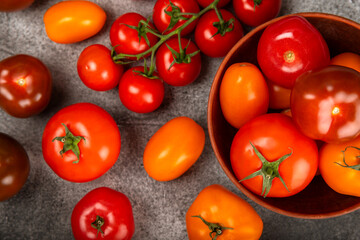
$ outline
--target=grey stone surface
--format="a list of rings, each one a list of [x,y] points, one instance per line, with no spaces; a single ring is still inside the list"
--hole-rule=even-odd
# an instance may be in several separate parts
[[[137,12],[147,17],[151,14],[155,0],[95,0],[106,12],[108,17],[105,25],[101,32],[92,38],[79,43],[68,45],[54,44],[46,35],[42,18],[46,10],[59,0],[36,0],[31,7],[23,11],[11,13],[0,13],[0,59],[19,53],[29,54],[39,58],[48,66],[52,73],[54,84],[52,100],[46,110],[39,115],[26,119],[16,119],[0,110],[0,132],[4,132],[12,136],[22,143],[27,151],[31,162],[31,171],[28,181],[17,195],[9,200],[0,203],[0,239],[72,239],[70,218],[73,207],[88,191],[101,186],[107,186],[125,193],[132,202],[136,227],[134,239],[161,240],[187,239],[185,220],[185,213],[197,195],[204,187],[215,183],[223,185],[248,201],[260,215],[264,223],[263,239],[360,239],[360,218],[359,211],[335,218],[323,220],[308,220],[291,218],[274,213],[256,204],[247,198],[231,183],[222,170],[215,157],[207,134],[206,145],[202,155],[193,167],[180,178],[169,182],[156,182],[147,175],[142,166],[142,154],[146,143],[159,127],[174,117],[185,115],[195,120],[207,131],[207,100],[212,80],[222,59],[213,59],[203,56],[203,66],[200,78],[189,86],[178,88],[166,86],[166,94],[164,102],[158,110],[149,114],[138,114],[128,111],[120,102],[116,89],[106,92],[95,92],[84,86],[77,75],[76,62],[80,53],[86,46],[97,43],[110,46],[109,31],[112,22],[120,15],[132,11]],[[41,136],[46,123],[50,117],[63,107],[78,102],[92,102],[106,109],[116,120],[122,136],[122,148],[120,157],[114,166],[103,176],[91,182],[78,184],[65,181],[56,176],[44,161],[41,149]],[[324,0],[310,1],[284,0],[281,15],[290,13],[315,11],[336,14],[360,22],[360,0]]]

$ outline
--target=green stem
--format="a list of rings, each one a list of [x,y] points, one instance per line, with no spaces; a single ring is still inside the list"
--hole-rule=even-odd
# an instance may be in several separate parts
[[[224,25],[224,21],[222,16],[220,12],[216,6],[214,9],[219,19],[219,22],[222,27]]]
[[[360,148],[352,146],[348,146],[342,151],[343,157],[343,164],[341,164],[337,162],[334,162],[337,164],[345,168],[349,168],[357,171],[360,171],[360,164],[355,165],[351,165],[353,166],[347,164],[346,160],[345,153],[347,150],[347,149],[351,148],[355,149],[359,151],[360,149]],[[358,158],[359,160],[360,156],[356,156],[357,160]]]
[[[96,220],[92,223],[91,224],[92,227],[97,230],[97,234],[96,237],[97,239],[99,233],[100,231],[103,235],[104,234],[101,228],[104,224],[105,222],[103,218],[97,215],[96,218]]]
[[[233,230],[233,228],[223,226],[218,223],[213,223],[206,221],[203,217],[199,215],[196,215],[191,217],[196,217],[200,219],[201,219],[202,222],[207,225],[211,232],[210,231],[209,235],[212,240],[216,240],[218,236],[220,236],[224,231],[225,230]]]

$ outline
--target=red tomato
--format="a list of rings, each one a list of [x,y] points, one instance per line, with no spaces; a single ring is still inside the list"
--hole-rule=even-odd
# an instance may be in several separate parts
[[[285,197],[294,195],[304,189],[311,181],[315,175],[318,167],[318,150],[315,141],[303,135],[295,126],[289,117],[279,113],[273,113],[260,116],[251,120],[241,127],[235,136],[232,143],[230,154],[232,168],[235,174],[244,186],[256,194],[271,197]],[[249,176],[254,173],[253,177]]]
[[[50,167],[59,177],[72,182],[85,182],[93,180],[101,176],[112,167],[119,157],[121,144],[120,133],[116,123],[109,113],[100,107],[90,103],[77,103],[64,108],[56,113],[48,122],[45,127],[42,139],[42,146],[43,156],[46,162]]]
[[[221,8],[220,12],[226,24],[221,27],[220,24],[219,19],[215,11],[212,10],[204,14],[200,19],[196,27],[195,32],[195,41],[202,52],[207,55],[211,57],[223,57],[243,35],[243,30],[241,25],[239,21],[235,18],[233,14]],[[224,31],[218,29],[214,24],[223,29]],[[231,19],[235,20],[231,23],[227,22]],[[225,31],[226,28],[229,31]],[[225,25],[229,24],[229,26]]]
[[[179,43],[178,38],[173,38],[165,42],[157,51],[156,56],[156,67],[158,72],[160,76],[164,81],[170,85],[175,86],[183,86],[187,85],[191,83],[197,79],[200,73],[201,69],[201,56],[199,50],[195,44],[191,40],[183,38],[181,40],[181,44],[182,52],[180,52]]]
[[[236,16],[238,17],[241,22],[249,26],[254,27],[258,26],[274,18],[279,14],[281,8],[282,0],[233,0],[233,7],[235,11]]]
[[[266,28],[259,40],[257,52],[257,60],[265,76],[271,81],[286,88],[292,88],[295,83],[296,78],[305,72],[311,70],[327,66],[330,61],[329,49],[325,41],[319,31],[314,27],[304,18],[300,16],[289,16],[291,17],[286,17],[270,25]]]
[[[140,21],[142,20],[146,22],[146,18],[139,14],[131,12],[132,13],[126,13],[117,18],[112,25],[110,31],[110,40],[113,47],[114,45],[116,53],[122,53],[126,54],[135,55],[142,53],[148,50],[151,46],[155,45],[158,39],[156,36],[150,33],[147,33],[141,36],[139,41],[139,34],[138,30],[143,33],[145,26],[141,25],[140,29],[136,30],[129,27],[129,26],[133,26],[138,27]],[[154,30],[154,26],[149,22],[150,27]],[[147,44],[146,38],[149,40]],[[136,59],[135,57],[130,59]]]
[[[205,8],[213,2],[215,1],[213,0],[197,0],[198,4],[202,7]],[[230,1],[231,0],[220,0],[217,5],[218,8],[221,8],[227,5]]]
[[[360,134],[360,73],[350,68],[339,66],[329,66],[319,70],[308,72],[300,76],[296,82],[291,95],[291,109],[294,122],[304,134],[311,138],[333,143],[351,140]]]
[[[76,240],[106,239],[117,240],[130,240],[134,233],[135,227],[131,203],[127,197],[127,196],[122,193],[106,187],[101,187],[93,190],[86,194],[75,206],[72,212],[71,219],[72,232]]]
[[[348,67],[360,72],[360,55],[354,53],[348,52],[344,52],[346,53],[342,53],[332,58],[330,62],[331,65],[336,65]]]
[[[30,6],[34,1],[35,0],[1,0],[0,3],[0,11],[7,12],[22,10]]]
[[[170,0],[157,0],[154,6],[153,13],[153,21],[157,29],[163,34],[167,34],[178,28],[186,22],[187,20],[178,17],[179,13],[199,13],[200,9],[196,1],[197,0],[171,0],[171,3],[176,6],[175,11],[170,4]],[[188,34],[193,31],[196,25],[197,19],[191,23],[185,28],[181,31],[181,35],[184,36]],[[189,19],[192,15],[184,15],[183,18]],[[173,14],[170,12],[173,11]],[[174,22],[174,25],[171,23]]]
[[[126,71],[120,80],[119,85],[119,96],[121,101],[126,108],[134,112],[141,113],[148,113],[153,111],[157,109],[161,104],[163,100],[164,96],[164,86],[163,81],[159,78],[151,79],[138,72],[144,72],[144,67],[138,66],[130,69]],[[155,71],[154,76],[158,75]]]
[[[286,109],[290,108],[290,101],[291,89],[288,89],[275,84],[273,82],[269,81],[267,81],[269,92],[269,108],[274,109]]]
[[[96,44],[89,46],[83,50],[78,59],[77,66],[78,73],[80,78],[85,85],[90,88],[97,91],[106,91],[116,87],[123,73],[123,66],[119,64],[115,64],[112,58],[110,50],[104,46],[99,44]]]
[[[0,107],[4,109],[9,114],[15,117],[22,118],[26,118],[37,114],[43,111],[49,103],[52,90],[52,80],[51,75],[48,69],[41,61],[34,57],[26,55],[15,55],[0,61]]]

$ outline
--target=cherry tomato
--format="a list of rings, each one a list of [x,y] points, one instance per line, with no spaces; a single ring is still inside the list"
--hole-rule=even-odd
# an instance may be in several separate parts
[[[304,17],[298,16],[288,16],[268,26],[264,31],[259,40],[257,52],[257,59],[261,69],[266,77],[274,83],[286,88],[291,88],[294,86],[296,78],[305,72],[311,70],[327,66],[330,61],[329,49],[325,41],[319,31],[308,22]]]
[[[221,108],[225,118],[233,127],[238,128],[251,119],[267,112],[269,103],[269,96],[267,84],[260,70],[253,64],[243,62],[245,63],[236,63],[230,66],[226,71],[221,82],[219,95]]]
[[[110,40],[113,47],[114,45],[116,53],[121,53],[125,54],[136,55],[144,52],[154,45],[155,45],[158,40],[156,36],[150,33],[143,33],[139,40],[139,31],[144,32],[145,25],[139,23],[141,20],[146,22],[146,18],[137,13],[131,12],[130,13],[126,13],[117,18],[112,25],[110,31]],[[154,30],[154,26],[150,23],[148,23],[150,28]],[[138,29],[133,29],[128,26],[138,27]],[[137,59],[132,57],[128,57],[131,59]]]
[[[30,165],[28,156],[25,150],[20,143],[8,135],[0,132],[0,202],[8,199],[14,195],[19,192],[27,180],[29,173],[30,169]]]
[[[57,112],[46,124],[42,138],[42,146],[43,156],[46,162],[50,167],[59,177],[72,182],[86,182],[98,178],[106,172],[112,167],[119,157],[121,144],[120,133],[116,123],[109,113],[100,107],[90,103],[78,103],[66,107]]]
[[[63,1],[54,5],[47,10],[44,15],[44,21],[46,33],[51,40],[58,43],[67,44],[81,41],[91,37],[100,31],[105,24],[106,14],[103,9],[93,2],[87,1],[75,1]]]
[[[332,58],[330,62],[331,65],[336,65],[348,67],[360,72],[360,55],[354,53],[348,52],[344,52],[346,53],[342,53]]]
[[[195,42],[202,52],[208,56],[213,57],[224,57],[233,46],[243,35],[243,30],[241,25],[239,21],[235,18],[233,14],[221,8],[219,12],[220,12],[224,21],[222,27],[219,18],[214,10],[211,10],[203,15],[200,19],[196,27],[195,32]],[[230,19],[234,19],[232,23],[229,22]]]
[[[335,191],[339,193],[353,196],[360,197],[360,163],[359,158],[360,152],[360,136],[355,139],[344,143],[338,144],[324,144],[321,149],[319,155],[319,166],[320,172],[323,178],[328,185]]]
[[[121,240],[130,240],[134,234],[135,228],[131,203],[126,195],[122,193],[106,187],[99,187],[86,194],[75,206],[72,212],[71,219],[72,232],[76,240],[106,239]]]
[[[215,0],[197,0],[198,3],[201,7],[205,8],[213,2]],[[221,8],[227,5],[230,1],[231,0],[220,0],[217,5],[218,8]]]
[[[170,4],[170,0],[157,0],[154,6],[153,13],[153,21],[157,29],[163,34],[167,34],[178,28],[186,22],[186,20],[179,17],[179,13],[199,13],[200,9],[196,1],[197,0],[171,0],[171,2],[176,8],[174,9]],[[185,28],[181,31],[181,35],[184,36],[188,34],[193,31],[196,25],[197,21],[197,20],[191,23]],[[192,15],[184,15],[183,18],[189,19]],[[174,22],[174,25],[171,23]],[[173,14],[170,13],[173,12]]]
[[[15,117],[22,118],[26,118],[38,114],[44,110],[48,104],[50,100],[52,89],[52,80],[51,75],[47,67],[37,58],[27,55],[15,55],[0,61],[0,107],[4,109],[9,114]]]
[[[263,223],[260,217],[250,204],[221,185],[214,184],[203,189],[196,198],[186,213],[186,223],[189,240],[218,239],[216,240],[245,239],[260,239],[263,229]]]
[[[158,72],[160,76],[164,81],[170,85],[175,86],[184,86],[189,84],[196,80],[200,74],[201,68],[201,56],[199,50],[195,44],[188,39],[182,38],[181,41],[181,46],[182,52],[180,51],[179,42],[177,38],[173,38],[165,42],[157,51],[156,56],[156,67]]]
[[[5,12],[9,12],[22,10],[30,6],[34,1],[35,0],[1,0],[0,3],[0,11]]]
[[[134,112],[141,113],[147,113],[152,112],[158,108],[161,104],[163,100],[165,91],[163,81],[159,78],[150,79],[142,74],[140,74],[144,72],[144,67],[139,66],[128,69],[124,74],[120,80],[119,85],[119,96],[122,103],[126,108]],[[159,76],[155,71],[153,76]]]
[[[233,0],[233,7],[235,11],[236,16],[238,17],[241,22],[249,26],[254,27],[258,26],[274,18],[279,14],[281,8],[282,0]]]
[[[303,190],[311,181],[315,175],[318,167],[318,149],[315,141],[303,135],[296,127],[289,117],[279,113],[273,113],[260,116],[251,120],[241,127],[234,137],[231,147],[230,156],[232,168],[237,177],[245,187],[256,194],[269,197],[284,197],[291,196]]]
[[[149,176],[158,181],[168,181],[176,179],[186,172],[197,160],[200,156],[203,150],[205,143],[205,134],[203,128],[193,120],[187,117],[178,117],[171,120],[165,124],[151,137],[146,146],[143,157],[143,161],[144,167]]]
[[[112,58],[110,50],[104,46],[99,44],[94,44],[84,49],[80,55],[77,64],[77,68],[79,76],[83,83],[88,87],[94,90],[99,91],[106,91],[112,89],[117,86],[121,77],[123,73],[123,66],[119,64],[115,64]]]
[[[294,121],[304,134],[311,138],[333,143],[351,140],[360,134],[360,73],[350,68],[339,66],[329,66],[322,69],[308,72],[300,76],[296,82],[291,95],[291,109]]]
[[[290,101],[291,89],[288,89],[280,86],[270,81],[267,81],[269,92],[269,108],[274,109],[286,109],[290,108]]]

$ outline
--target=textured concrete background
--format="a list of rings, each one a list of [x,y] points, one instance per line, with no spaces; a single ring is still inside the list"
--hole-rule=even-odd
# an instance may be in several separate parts
[[[204,187],[215,183],[223,185],[250,202],[263,219],[264,227],[262,239],[360,239],[360,218],[359,211],[336,218],[324,220],[307,220],[291,218],[277,214],[257,205],[245,197],[228,179],[220,167],[213,153],[208,136],[203,154],[193,167],[179,179],[169,182],[161,183],[149,178],[142,166],[142,153],[147,141],[158,128],[174,117],[185,115],[197,121],[207,131],[207,100],[212,80],[222,59],[211,59],[203,56],[203,67],[200,78],[189,86],[178,88],[166,86],[166,94],[164,102],[158,110],[149,114],[135,114],[123,107],[118,97],[117,88],[107,92],[96,92],[84,87],[77,74],[76,61],[81,51],[88,45],[99,43],[110,46],[109,31],[112,22],[119,16],[127,12],[134,11],[147,17],[151,14],[155,0],[95,0],[106,12],[108,17],[105,25],[101,32],[92,38],[80,43],[65,45],[56,44],[47,38],[42,19],[43,13],[59,0],[35,0],[34,4],[24,11],[12,13],[0,13],[0,59],[22,53],[32,55],[42,60],[51,70],[54,84],[52,99],[47,109],[39,115],[26,119],[18,119],[11,117],[0,110],[0,132],[4,132],[12,136],[22,143],[27,151],[31,162],[31,171],[28,181],[16,196],[7,201],[0,203],[0,239],[72,239],[70,218],[73,207],[88,191],[101,186],[107,186],[125,193],[132,202],[136,228],[134,239],[167,239],[171,240],[186,239],[185,213],[197,195]],[[106,109],[115,119],[122,135],[122,148],[120,157],[114,166],[103,176],[91,182],[79,184],[68,182],[57,177],[43,160],[41,149],[41,136],[46,123],[51,116],[63,107],[79,102],[92,102]],[[360,0],[306,0],[302,1],[292,0],[283,0],[281,15],[290,13],[316,11],[336,14],[360,22]]]

